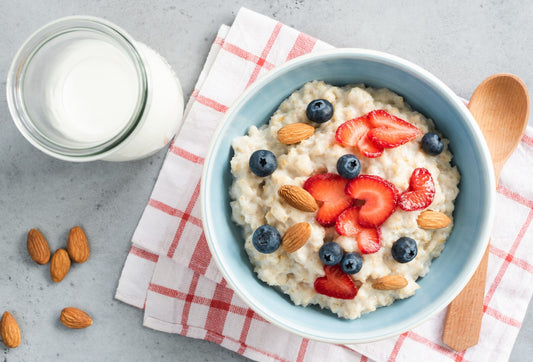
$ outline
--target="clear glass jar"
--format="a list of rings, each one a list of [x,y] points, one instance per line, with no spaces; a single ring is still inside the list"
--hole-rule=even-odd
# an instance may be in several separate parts
[[[75,16],[63,18],[46,25],[34,33],[22,46],[15,57],[8,74],[6,90],[9,109],[17,127],[28,141],[43,152],[59,159],[78,162],[97,160],[125,161],[143,158],[153,154],[168,144],[180,127],[183,111],[183,95],[179,81],[166,61],[157,53],[145,45],[135,41],[123,30],[106,20],[84,16]]]

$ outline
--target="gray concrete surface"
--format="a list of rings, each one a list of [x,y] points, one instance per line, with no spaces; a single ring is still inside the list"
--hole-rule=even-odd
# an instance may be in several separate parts
[[[42,1],[27,0],[23,1],[0,1],[0,242],[0,310],[11,310],[19,321],[23,332],[23,343],[18,349],[9,350],[0,344],[0,361],[116,361],[175,360],[203,361],[240,360],[244,358],[215,344],[157,332],[142,327],[142,312],[112,299],[134,229],[150,193],[165,155],[164,151],[146,160],[119,164],[100,162],[76,164],[55,160],[34,149],[18,132],[12,122],[6,105],[5,82],[8,66],[17,48],[38,27],[61,16],[84,14],[104,17],[126,29],[137,39],[159,51],[174,68],[181,80],[185,94],[190,94],[219,25],[223,23],[230,24],[240,6],[245,6],[268,15],[337,46],[356,46],[389,52],[415,62],[432,72],[463,97],[469,97],[479,82],[495,72],[512,72],[523,78],[529,87],[533,89],[533,21],[533,2],[517,0],[497,1],[475,1],[453,0],[434,2],[422,0],[347,1],[343,0],[313,1],[194,0],[180,1]],[[91,240],[92,255],[88,263],[74,266],[65,280],[58,285],[51,283],[47,266],[40,267],[32,263],[25,250],[25,236],[30,227],[38,227],[43,231],[54,249],[64,246],[69,227],[82,224]],[[60,310],[67,305],[84,307],[95,318],[95,324],[86,330],[74,331],[63,328],[58,321]],[[529,308],[510,361],[530,361],[533,354],[533,309]]]

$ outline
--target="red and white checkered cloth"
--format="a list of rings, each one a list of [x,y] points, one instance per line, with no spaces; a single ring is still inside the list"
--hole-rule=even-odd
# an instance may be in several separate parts
[[[529,186],[533,175],[533,130],[529,127],[518,148],[503,170],[497,192],[496,221],[492,235],[482,330],[479,344],[463,353],[456,353],[445,346],[441,340],[445,310],[422,325],[400,336],[374,343],[355,345],[334,345],[308,340],[280,329],[267,322],[246,306],[226,284],[211,257],[203,232],[198,199],[202,166],[211,136],[224,113],[245,88],[270,69],[290,59],[309,52],[331,48],[326,44],[272,19],[243,8],[239,12],[232,26],[221,26],[185,112],[184,124],[171,146],[150,199],[132,239],[132,245],[119,282],[115,298],[144,310],[144,325],[157,330],[208,340],[255,360],[307,361],[333,359],[340,361],[405,361],[421,358],[433,361],[503,361],[508,359],[533,292],[533,246],[530,242],[533,238],[533,189]]]

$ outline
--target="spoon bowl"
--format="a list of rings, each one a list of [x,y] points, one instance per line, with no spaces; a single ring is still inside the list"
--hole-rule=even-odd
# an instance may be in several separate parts
[[[472,96],[468,107],[479,125],[488,144],[493,162],[496,178],[498,178],[501,169],[506,161],[517,147],[528,123],[530,102],[527,88],[523,81],[517,76],[510,74],[496,74],[485,79],[477,88]]]

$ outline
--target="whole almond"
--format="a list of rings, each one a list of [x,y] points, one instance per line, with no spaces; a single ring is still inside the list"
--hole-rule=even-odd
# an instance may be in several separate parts
[[[282,185],[278,191],[278,195],[291,206],[302,211],[310,212],[314,212],[318,210],[318,206],[315,200],[311,194],[304,189],[300,187],[292,185]]]
[[[277,136],[280,143],[287,144],[294,144],[302,141],[306,139],[311,137],[314,133],[314,127],[310,125],[303,123],[294,123],[283,127],[278,131]]]
[[[90,250],[87,238],[82,228],[77,226],[70,230],[67,245],[67,249],[71,260],[77,263],[82,263],[86,262],[90,254]]]
[[[379,290],[393,290],[400,289],[408,285],[408,281],[404,277],[400,275],[389,275],[376,279],[372,285],[373,288]]]
[[[68,307],[63,309],[60,316],[60,320],[66,327],[74,329],[82,329],[88,327],[92,324],[92,320],[90,316],[85,312],[79,309],[72,307]]]
[[[451,219],[446,215],[440,212],[429,210],[425,210],[418,215],[417,222],[418,226],[423,229],[438,229],[446,227],[451,223]]]
[[[41,265],[48,263],[51,254],[49,246],[46,240],[40,231],[36,229],[32,229],[28,232],[27,241],[27,246],[28,252],[32,260],[37,263]]]
[[[288,229],[284,235],[282,239],[282,247],[287,253],[291,253],[296,251],[302,247],[306,243],[309,238],[311,234],[311,227],[309,223],[304,222],[295,224]]]
[[[54,282],[58,282],[62,281],[68,272],[70,268],[71,262],[68,254],[65,249],[58,249],[53,255],[51,259],[50,268],[50,273],[51,277]]]
[[[20,329],[15,319],[9,312],[5,311],[0,321],[0,336],[3,342],[7,347],[11,348],[15,348],[20,345],[21,339]]]

